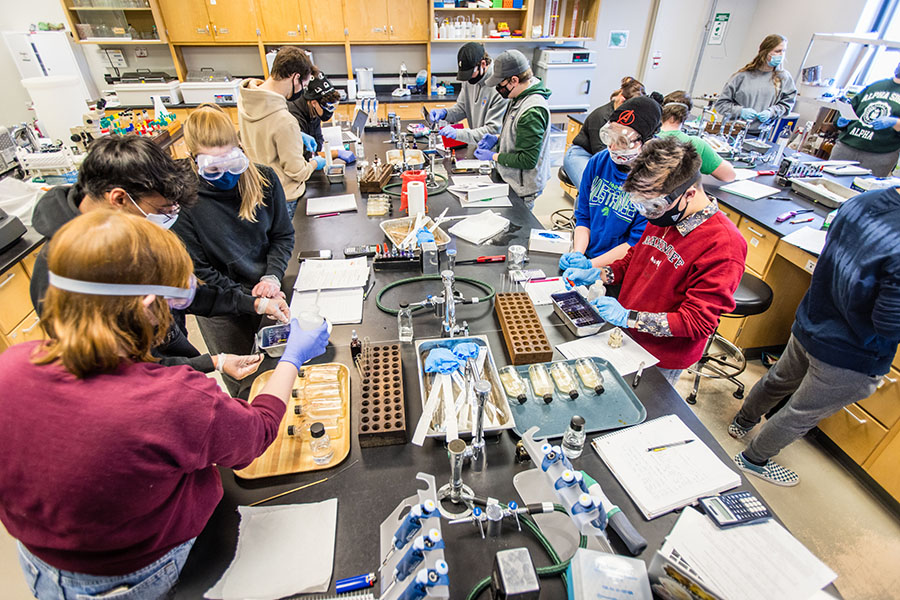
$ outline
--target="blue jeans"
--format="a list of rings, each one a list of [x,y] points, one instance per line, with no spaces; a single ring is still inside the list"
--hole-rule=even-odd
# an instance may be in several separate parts
[[[582,179],[586,166],[592,155],[586,150],[580,146],[572,144],[564,156],[564,161],[563,166],[567,175],[574,184],[576,189],[580,189]]]
[[[296,200],[286,201],[288,215],[290,220],[292,220],[296,211],[299,199],[294,199]]]
[[[668,383],[674,387],[683,371],[683,369],[670,369],[658,368],[659,372],[665,378]]]
[[[155,562],[135,572],[119,576],[96,576],[56,569],[35,556],[18,542],[19,561],[31,592],[40,600],[92,600],[100,597],[106,600],[154,600],[170,597],[172,590],[176,583],[196,538],[193,538],[174,548]]]

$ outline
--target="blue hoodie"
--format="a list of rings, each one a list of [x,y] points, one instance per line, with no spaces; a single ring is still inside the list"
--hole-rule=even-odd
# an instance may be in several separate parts
[[[592,156],[586,166],[578,195],[579,201],[575,212],[576,226],[588,227],[591,231],[589,243],[585,255],[590,259],[602,254],[623,243],[634,246],[642,236],[647,220],[639,214],[630,199],[630,195],[621,189],[628,174],[620,170],[610,157],[607,149]]]
[[[828,364],[868,375],[882,375],[888,373],[900,339],[900,194],[897,188],[866,192],[843,204],[829,229],[826,244],[816,266],[809,289],[798,307],[792,332],[810,355]]]

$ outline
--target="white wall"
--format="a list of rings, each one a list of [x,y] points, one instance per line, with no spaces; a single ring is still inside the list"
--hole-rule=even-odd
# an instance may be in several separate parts
[[[717,0],[716,13],[731,13],[722,44],[705,46],[704,53],[694,90],[694,96],[698,97],[706,93],[715,93],[720,91],[725,83],[735,71],[749,61],[749,57],[744,57],[744,50],[748,34],[748,30],[756,12],[757,0]],[[705,20],[709,8],[702,16]]]

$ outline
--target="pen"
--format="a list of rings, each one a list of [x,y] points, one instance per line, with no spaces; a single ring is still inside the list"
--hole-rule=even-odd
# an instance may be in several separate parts
[[[799,224],[811,222],[815,219],[812,217],[809,218],[801,220],[793,220],[788,223],[790,224]]]
[[[455,265],[481,264],[492,263],[505,262],[506,259],[506,255],[496,255],[492,256],[481,256],[475,259],[468,260],[462,261],[457,261]]]
[[[679,441],[666,444],[658,446],[651,447],[647,449],[647,452],[655,452],[664,450],[670,448],[688,444],[696,440],[692,439],[689,439],[687,440]]]
[[[558,277],[544,277],[546,278],[532,279],[528,282],[531,283],[536,283],[545,282],[558,281],[561,279]]]
[[[335,593],[340,594],[372,587],[375,583],[377,578],[374,572],[360,575],[339,580],[335,582]]]
[[[632,383],[632,387],[635,388],[639,385],[645,365],[645,362],[642,361],[639,366],[637,373],[635,375]]]
[[[330,213],[318,215],[317,214],[314,218],[318,219],[319,218],[323,218],[328,217],[337,216],[341,213],[335,212],[334,213]]]

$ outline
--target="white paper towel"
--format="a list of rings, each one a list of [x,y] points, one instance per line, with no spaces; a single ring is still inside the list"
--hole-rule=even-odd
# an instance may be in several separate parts
[[[408,214],[412,216],[421,213],[425,214],[425,184],[420,181],[410,181],[407,185],[407,192]]]

